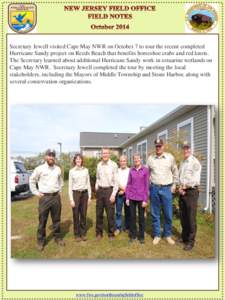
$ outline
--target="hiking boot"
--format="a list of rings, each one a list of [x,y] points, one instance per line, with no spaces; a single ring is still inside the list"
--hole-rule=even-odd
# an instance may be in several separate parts
[[[177,243],[182,244],[187,244],[187,241],[185,241],[181,238],[178,238],[176,241]]]
[[[97,235],[96,238],[97,241],[100,241],[102,239],[102,235]]]
[[[81,242],[82,240],[82,238],[80,237],[75,237],[75,241],[77,242]]]
[[[159,243],[161,239],[160,237],[156,236],[155,238],[154,236],[153,243],[152,241],[153,245],[155,245],[159,244]]]
[[[176,238],[176,242],[181,244],[185,243],[184,242],[182,238],[178,238],[177,240]]]
[[[43,251],[44,249],[44,244],[39,244],[38,243],[37,248],[39,251]]]
[[[170,237],[166,237],[166,242],[167,240],[168,244],[173,245],[175,244],[175,241]]]
[[[130,244],[137,241],[137,238],[130,238],[129,241]]]
[[[59,240],[55,240],[56,244],[62,247],[63,247],[65,246],[65,242],[61,239],[57,239]]]
[[[186,244],[183,249],[183,250],[188,251],[192,250],[192,249],[194,245],[190,244]]]

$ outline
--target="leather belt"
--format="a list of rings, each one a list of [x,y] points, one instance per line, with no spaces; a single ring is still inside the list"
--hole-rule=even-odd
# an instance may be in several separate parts
[[[198,189],[198,186],[193,186],[195,187],[188,187],[183,190],[193,190]]]
[[[84,190],[73,190],[74,192],[85,193],[89,191],[86,189]]]
[[[99,186],[99,189],[107,190],[108,189],[112,189],[114,187],[111,186],[107,187],[103,187]]]
[[[159,184],[152,183],[150,184],[158,187],[169,187],[173,185],[171,184],[163,185]]]
[[[54,196],[58,194],[59,192],[58,190],[57,192],[51,193],[41,193],[47,196]]]

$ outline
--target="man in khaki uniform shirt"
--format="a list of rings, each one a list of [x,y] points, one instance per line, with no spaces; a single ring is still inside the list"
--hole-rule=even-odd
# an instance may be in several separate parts
[[[149,156],[147,163],[150,170],[150,206],[152,219],[153,233],[154,238],[153,241],[153,245],[157,245],[161,238],[161,230],[160,219],[161,207],[163,208],[164,218],[163,236],[165,237],[168,243],[172,245],[176,242],[171,238],[172,234],[172,193],[175,192],[177,181],[178,183],[178,170],[176,164],[175,158],[170,153],[164,152],[164,143],[162,139],[158,139],[154,141],[156,150],[155,154]]]
[[[184,142],[183,147],[183,152],[184,160],[181,162],[179,170],[179,192],[180,196],[179,198],[180,216],[182,229],[181,240],[185,245],[183,249],[187,251],[192,249],[194,245],[197,227],[196,221],[197,203],[199,195],[199,191],[201,172],[201,165],[197,158],[193,156],[190,145],[186,142]]]
[[[61,246],[64,246],[64,243],[61,237],[60,232],[61,205],[61,199],[60,194],[63,184],[61,173],[61,169],[55,165],[55,158],[56,154],[55,150],[47,149],[45,158],[46,162],[35,169],[32,174],[30,178],[30,188],[31,192],[39,198],[39,205],[38,209],[39,213],[39,223],[37,233],[38,250],[42,251],[46,243],[46,226],[48,218],[50,212],[53,224],[53,231],[55,242]]]
[[[115,199],[118,189],[118,168],[117,164],[110,159],[110,150],[107,148],[102,148],[102,160],[97,164],[96,183],[95,187],[96,189],[96,234],[97,240],[101,239],[103,235],[103,220],[104,208],[106,211],[108,222],[108,235],[110,239],[114,239],[115,223]]]

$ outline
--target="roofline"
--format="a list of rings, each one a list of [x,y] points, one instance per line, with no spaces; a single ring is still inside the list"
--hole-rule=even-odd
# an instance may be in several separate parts
[[[162,117],[132,137],[130,138],[120,145],[120,148],[123,148],[130,144],[130,143],[143,136],[144,136],[151,131],[152,131],[156,129],[165,123],[178,116],[183,113],[187,112],[193,109],[197,106],[200,106],[198,105],[182,105],[180,106],[179,106],[173,110],[166,114]]]
[[[137,133],[127,132],[103,132],[89,131],[80,131],[80,135],[82,133],[88,133],[103,134],[129,134],[127,135],[131,134],[135,135]]]
[[[122,147],[118,146],[112,146],[104,145],[100,145],[96,146],[98,145],[94,146],[93,145],[91,146],[85,145],[83,146],[83,145],[79,147],[81,148],[104,148],[105,147],[110,148],[114,148],[119,149]]]

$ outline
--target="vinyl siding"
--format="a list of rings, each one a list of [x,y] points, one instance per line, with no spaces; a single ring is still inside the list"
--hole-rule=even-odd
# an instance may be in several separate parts
[[[201,183],[200,204],[204,205],[206,200],[206,194],[207,172],[207,134],[208,130],[207,125],[207,106],[196,106],[191,110],[176,118],[175,119],[151,132],[151,131],[147,134],[126,147],[125,149],[131,146],[133,147],[133,152],[137,152],[137,144],[142,141],[147,139],[147,149],[148,155],[151,150],[155,149],[154,148],[154,141],[157,137],[157,134],[167,129],[168,131],[168,139],[170,139],[173,134],[177,131],[177,125],[182,122],[188,119],[193,118],[193,132],[194,154],[200,154],[203,158],[201,162],[202,166]]]

